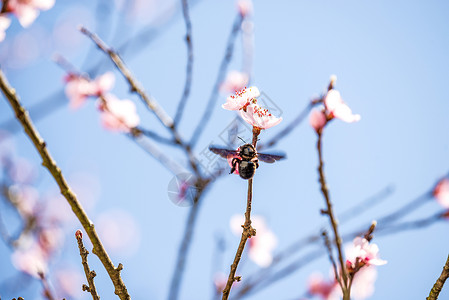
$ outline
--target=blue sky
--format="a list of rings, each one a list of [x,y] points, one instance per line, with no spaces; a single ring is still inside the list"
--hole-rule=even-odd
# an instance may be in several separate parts
[[[342,212],[388,186],[394,186],[394,193],[381,203],[368,209],[340,228],[344,232],[349,232],[401,206],[427,191],[449,170],[449,100],[446,94],[449,45],[448,2],[442,1],[256,1],[254,5],[254,40],[253,81],[282,111],[283,123],[260,134],[261,143],[273,137],[301,111],[313,97],[324,92],[331,74],[338,75],[336,87],[351,108],[362,116],[361,122],[349,124],[336,120],[326,129],[323,139],[325,169],[335,210]],[[166,299],[179,243],[181,239],[188,209],[174,205],[168,198],[167,185],[174,176],[124,136],[102,130],[93,102],[76,111],[69,110],[66,97],[56,97],[52,105],[61,106],[36,124],[59,165],[70,180],[77,174],[89,174],[99,186],[95,205],[87,211],[94,222],[105,212],[117,210],[127,211],[139,227],[140,240],[134,253],[110,253],[114,262],[125,264],[123,278],[134,299]],[[102,55],[88,40],[75,31],[76,25],[83,24],[102,35],[110,45],[117,47],[148,23],[160,31],[153,41],[138,51],[131,44],[122,56],[141,83],[160,103],[173,116],[184,84],[186,58],[184,22],[179,14],[164,14],[157,6],[142,17],[133,19],[122,17],[118,12],[95,19],[95,3],[58,1],[53,9],[42,13],[30,28],[23,30],[15,19],[4,42],[0,43],[0,65],[19,94],[25,106],[30,107],[63,88],[63,72],[51,59],[54,53],[60,53],[83,71],[87,71]],[[275,150],[287,152],[288,159],[272,165],[261,164],[254,180],[253,214],[264,216],[279,241],[277,252],[299,238],[319,230],[328,221],[318,213],[324,204],[317,180],[316,134],[305,121],[277,145]],[[231,215],[244,213],[247,182],[231,174],[216,182],[203,201],[179,299],[210,299],[212,294],[212,277],[216,270],[227,272],[239,240],[228,228]],[[375,293],[371,299],[424,299],[440,272],[448,253],[447,222],[440,222],[429,227],[375,238],[388,265],[379,267]],[[191,136],[210,93],[236,12],[234,1],[199,1],[191,10],[193,33],[194,60],[192,93],[180,127],[183,137]],[[308,276],[313,270],[328,274],[329,261],[323,256],[282,281],[273,284],[247,299],[297,299],[304,293]],[[226,100],[224,95],[219,98],[210,122],[195,149],[198,155],[211,143],[220,143],[219,136],[236,115],[219,107]],[[117,80],[113,93],[136,102],[143,125],[162,134],[166,133],[157,121],[128,90],[127,85],[107,59],[97,73],[114,70]],[[77,226],[73,224],[68,230],[63,252],[55,265],[70,264],[81,269],[75,241],[70,238]],[[23,66],[13,63],[13,59],[23,62],[16,51],[20,41],[29,41],[31,37],[39,56]],[[102,299],[113,298],[113,288],[95,258],[91,257]],[[17,152],[38,165],[40,161],[30,142],[19,132],[14,136]],[[441,208],[432,200],[406,218],[412,220],[431,215]],[[39,191],[57,190],[48,173],[40,168]],[[63,44],[50,34],[67,23],[71,44]],[[242,44],[239,36],[230,69],[240,69],[242,62]],[[0,125],[13,115],[5,101],[0,101]],[[226,245],[222,258],[214,256],[217,236],[223,237]],[[40,284],[36,282],[23,293],[31,299],[39,299]],[[6,257],[2,262],[1,279],[15,271]],[[258,269],[248,260],[238,272],[245,277]],[[163,150],[185,164],[184,154],[170,148]],[[3,258],[11,252],[2,244],[0,250]],[[156,5],[168,6],[175,1],[156,1]],[[446,286],[440,297],[448,298],[449,290]],[[17,297],[0,291],[3,298]]]

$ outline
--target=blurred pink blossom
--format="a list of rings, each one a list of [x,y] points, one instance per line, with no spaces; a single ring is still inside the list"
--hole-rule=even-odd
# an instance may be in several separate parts
[[[388,262],[379,258],[379,249],[377,245],[368,241],[364,238],[360,237],[356,237],[353,241],[353,245],[348,247],[346,250],[346,265],[349,270],[353,270],[359,267],[364,266],[377,265],[377,266],[386,264]]]
[[[26,184],[30,183],[36,178],[37,172],[37,171],[34,165],[28,160],[24,158],[17,158],[13,160],[11,165],[8,171],[11,180],[17,183]]]
[[[39,273],[41,272],[45,274],[48,268],[48,258],[41,248],[34,244],[26,250],[19,249],[12,253],[11,258],[13,264],[15,268],[30,275],[34,277],[39,278]]]
[[[70,101],[70,106],[72,109],[76,109],[82,106],[85,102],[88,97],[97,97],[105,95],[109,91],[113,88],[115,82],[115,78],[112,72],[108,72],[91,81],[86,78],[77,74],[68,74],[65,78],[66,83],[67,81],[65,92]]]
[[[58,269],[55,273],[56,283],[57,290],[60,297],[57,299],[66,298],[78,299],[82,298],[82,289],[78,287],[81,287],[85,279],[85,278],[77,269],[73,268],[66,268],[62,269]]]
[[[61,249],[63,244],[64,238],[64,234],[61,228],[52,226],[52,227],[42,229],[39,233],[38,239],[38,243],[42,251],[48,256],[49,256],[54,252],[59,249]]]
[[[9,187],[8,192],[10,198],[15,206],[17,207],[18,211],[22,217],[27,218],[31,217],[36,213],[37,205],[39,197],[39,193],[34,187],[27,185],[13,185]]]
[[[54,6],[55,0],[9,0],[8,5],[8,12],[11,12],[16,15],[20,23],[23,27],[27,27],[32,24],[39,14],[39,10],[48,10]]]
[[[282,121],[282,117],[278,118],[274,116],[266,109],[260,107],[256,104],[251,104],[246,107],[246,111],[242,110],[239,111],[241,116],[246,122],[255,127],[262,129],[267,129],[272,127],[278,124]]]
[[[140,122],[140,118],[137,114],[135,104],[130,100],[120,100],[113,95],[111,94],[105,96],[106,103],[102,103],[100,106],[101,116],[101,120],[103,127],[107,129],[112,131],[125,132],[130,132],[132,128],[138,126]]]
[[[11,20],[12,19],[10,19],[4,15],[0,15],[0,42],[4,40],[6,36],[6,29],[10,26]]]
[[[243,88],[242,90],[236,91],[235,90],[235,95],[232,95],[227,98],[226,103],[222,105],[222,109],[223,108],[227,110],[239,110],[244,109],[251,103],[256,103],[256,97],[260,96],[260,93],[258,88],[254,86],[253,87],[247,88]]]
[[[253,262],[262,267],[268,267],[272,263],[273,257],[273,252],[276,247],[278,242],[277,238],[273,232],[268,228],[264,218],[256,215],[251,217],[252,226],[256,231],[256,235],[249,239],[249,251],[248,253],[249,257]],[[241,226],[245,221],[244,216],[240,215],[235,215],[230,219],[230,224],[232,232],[237,235],[241,235],[242,231],[243,230]]]
[[[335,117],[349,123],[356,122],[361,119],[360,115],[351,113],[353,112],[342,99],[339,92],[334,89],[328,90],[328,92],[324,100],[324,105],[325,103],[326,108],[329,112],[331,117]]]
[[[433,191],[433,195],[436,199],[439,204],[445,208],[449,208],[449,180],[448,178],[444,178],[438,182]]]
[[[247,15],[252,14],[253,10],[253,5],[252,0],[238,0],[237,2],[237,6],[239,13],[243,16],[241,17],[246,17]]]
[[[371,266],[363,268],[356,273],[353,280],[351,288],[351,299],[356,300],[361,300],[366,299],[370,297],[374,294],[375,288],[375,282],[377,278],[377,271],[375,267]]]
[[[122,256],[132,256],[137,251],[140,246],[141,234],[140,229],[133,216],[129,213],[123,210],[111,210],[102,213],[97,219],[95,224],[99,235],[100,236],[105,247],[112,253],[118,253]]]
[[[327,119],[325,113],[321,110],[315,109],[311,111],[310,118],[310,124],[317,132],[321,130],[326,124],[327,123]]]
[[[307,285],[308,285],[308,294],[315,296],[320,296],[324,300],[338,300],[340,292],[340,287],[335,278],[335,276],[333,280],[325,280],[321,273],[312,273],[309,277]]]
[[[249,77],[247,73],[241,72],[234,70],[229,72],[228,73],[226,77],[226,78],[222,84],[221,83],[220,90],[223,92],[230,93],[234,93],[237,91],[243,90],[247,85],[249,80]]]

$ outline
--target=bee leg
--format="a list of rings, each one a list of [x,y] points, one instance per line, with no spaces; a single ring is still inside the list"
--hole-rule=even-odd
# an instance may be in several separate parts
[[[256,170],[259,166],[258,160],[257,159],[255,160],[254,161],[256,168]]]
[[[236,169],[237,163],[241,162],[239,161],[241,160],[237,158],[233,158],[232,163],[231,161],[232,166],[231,170],[229,174],[235,173],[234,172]]]

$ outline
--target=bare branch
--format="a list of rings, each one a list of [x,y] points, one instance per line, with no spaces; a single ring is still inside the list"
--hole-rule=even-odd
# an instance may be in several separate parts
[[[230,63],[233,53],[235,40],[240,30],[243,19],[239,13],[235,20],[230,34],[228,38],[225,54],[221,62],[217,77],[213,87],[205,110],[200,120],[197,125],[190,141],[190,146],[194,148],[206,126],[212,114],[216,102],[218,98],[218,93],[220,85],[223,81],[225,77],[229,63]]]
[[[83,290],[90,292],[92,296],[93,300],[99,300],[100,298],[98,294],[97,293],[96,288],[94,282],[94,278],[96,275],[95,271],[91,271],[89,266],[88,264],[87,257],[89,253],[87,249],[84,246],[82,239],[82,234],[81,230],[77,230],[75,236],[77,240],[78,245],[86,278],[88,282],[88,285],[83,285]]]
[[[251,223],[252,194],[253,178],[248,179],[247,205],[245,215],[245,222],[242,226],[243,230],[240,242],[228,277],[227,283],[223,291],[223,295],[222,300],[228,299],[232,285],[236,281],[240,281],[241,277],[236,277],[235,274],[244,249],[246,243],[248,239],[256,235],[256,230],[252,228]],[[253,127],[253,135],[252,144],[256,149],[257,139],[260,133],[260,129]]]
[[[159,105],[154,98],[146,94],[139,82],[136,81],[127,67],[116,51],[109,47],[95,34],[91,32],[87,29],[81,26],[80,31],[92,40],[96,44],[99,49],[109,56],[118,69],[128,82],[133,93],[137,93],[148,109],[154,112],[157,117],[162,123],[165,127],[169,128],[173,126],[173,121],[163,109]]]
[[[189,12],[189,8],[187,0],[181,0],[182,6],[183,15],[186,27],[186,34],[185,38],[187,47],[187,57],[186,76],[184,88],[181,100],[180,100],[174,120],[174,128],[178,125],[181,119],[184,108],[190,94],[191,87],[192,83],[192,76],[194,56],[193,54],[192,33],[192,27]]]
[[[348,276],[344,262],[342,247],[342,240],[339,234],[337,221],[334,215],[329,193],[325,178],[324,171],[324,165],[322,157],[322,134],[320,130],[318,133],[317,149],[319,158],[319,165],[318,169],[319,177],[319,181],[321,186],[321,190],[325,200],[327,208],[326,209],[325,214],[329,216],[329,218],[334,235],[335,239],[335,244],[337,249],[339,262],[340,264],[342,279],[341,278],[342,283],[341,288],[342,286],[343,298],[344,300],[349,299],[349,295],[350,291],[347,286],[348,282]]]
[[[447,278],[449,278],[449,254],[448,257],[444,266],[441,274],[435,283],[431,290],[429,296],[425,299],[430,300],[437,300],[440,293]]]

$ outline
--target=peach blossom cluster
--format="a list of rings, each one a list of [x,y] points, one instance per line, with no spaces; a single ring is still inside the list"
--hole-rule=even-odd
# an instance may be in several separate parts
[[[241,90],[235,92],[235,94],[228,97],[226,102],[222,106],[223,109],[238,111],[240,115],[246,122],[254,127],[261,129],[267,129],[279,124],[282,120],[282,117],[278,118],[272,115],[267,109],[260,107],[257,103],[257,99],[260,95],[260,91],[257,87],[253,86],[254,87],[244,88]]]
[[[31,25],[35,20],[38,16],[40,11],[48,10],[52,8],[55,4],[55,0],[8,0],[6,8],[3,9],[4,13],[0,15],[0,42],[5,39],[6,32],[5,34],[6,29],[10,26],[11,20],[6,16],[9,14],[14,14],[17,18],[19,22],[23,27],[27,27]]]
[[[65,93],[69,99],[71,108],[76,109],[82,106],[89,97],[98,99],[97,106],[100,113],[101,122],[104,128],[112,131],[123,132],[129,132],[140,124],[140,119],[137,113],[135,104],[129,100],[121,100],[108,92],[114,87],[115,78],[112,72],[108,72],[92,80],[80,75],[71,73],[65,77],[66,85]]]
[[[323,101],[324,107],[321,109],[315,109],[311,111],[309,122],[310,120],[310,124],[317,132],[322,130],[329,120],[336,118],[348,123],[358,122],[362,117],[358,114],[353,114],[351,109],[349,107],[343,100],[341,97],[340,92],[334,89],[330,89],[323,98],[322,103]],[[331,79],[333,81],[337,80],[334,75]]]
[[[346,248],[346,268],[349,275],[353,278],[351,288],[351,299],[363,300],[371,296],[374,292],[374,284],[377,277],[377,270],[375,266],[383,265],[388,262],[379,258],[379,249],[377,245],[368,241],[364,238],[360,237],[356,237],[353,241],[352,245]],[[339,300],[342,296],[342,292],[340,286],[335,278],[333,270],[330,274],[329,279],[325,279],[321,274],[314,273],[309,277],[308,286],[308,295],[313,296],[317,296],[324,300]]]

